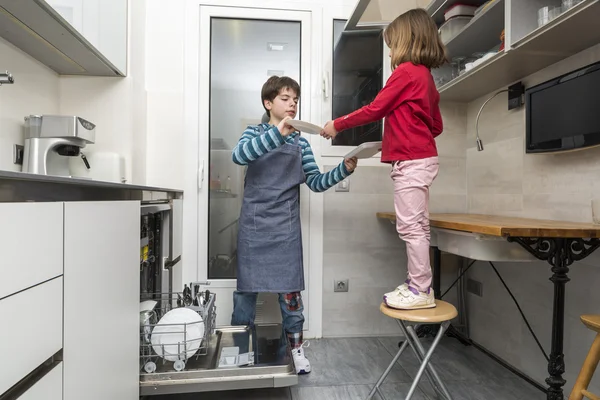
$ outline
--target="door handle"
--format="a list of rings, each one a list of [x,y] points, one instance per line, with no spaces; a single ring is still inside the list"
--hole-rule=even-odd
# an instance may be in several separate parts
[[[329,98],[329,74],[330,73],[326,72],[323,77],[322,84],[322,89],[324,94],[324,98],[327,99]]]

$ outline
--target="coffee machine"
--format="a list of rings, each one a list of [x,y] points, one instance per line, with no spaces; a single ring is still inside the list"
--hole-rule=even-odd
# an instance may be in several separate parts
[[[88,144],[93,144],[95,140],[95,125],[85,119],[75,116],[35,115],[25,116],[25,137],[23,167],[23,172],[45,175],[62,176],[71,176],[69,168],[69,157],[80,156],[88,169],[91,167],[81,150]]]

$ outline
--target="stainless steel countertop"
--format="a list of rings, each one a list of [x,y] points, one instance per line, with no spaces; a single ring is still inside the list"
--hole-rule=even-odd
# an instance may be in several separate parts
[[[87,179],[42,175],[8,171],[0,171],[0,202],[45,201],[102,201],[139,200],[145,202],[161,201],[182,198],[184,194],[182,190],[93,180]]]

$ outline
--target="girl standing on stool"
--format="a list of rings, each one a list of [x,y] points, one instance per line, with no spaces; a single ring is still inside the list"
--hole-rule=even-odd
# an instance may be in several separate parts
[[[385,118],[381,161],[392,165],[391,177],[394,183],[394,199],[398,234],[407,244],[408,268],[408,279],[394,290],[384,295],[384,302],[390,307],[400,309],[415,309],[435,307],[434,293],[431,287],[432,275],[429,257],[430,234],[428,204],[429,200],[429,188],[438,173],[438,155],[434,138],[442,133],[443,125],[439,107],[439,97],[430,69],[439,67],[447,61],[446,50],[440,38],[435,22],[424,9],[413,9],[399,16],[384,30],[384,38],[390,50],[392,73],[388,81],[372,103],[352,113],[327,123],[321,135],[327,138],[333,138],[341,131],[370,123]]]

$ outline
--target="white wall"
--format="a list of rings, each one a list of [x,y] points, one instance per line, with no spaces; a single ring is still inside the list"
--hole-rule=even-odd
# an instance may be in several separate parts
[[[23,130],[23,117],[32,114],[57,114],[59,110],[59,76],[48,68],[34,60],[29,56],[2,39],[0,39],[0,70],[12,73],[15,79],[15,83],[11,85],[4,85],[0,87],[0,170],[21,171],[21,166],[13,164],[13,148],[14,144],[24,145]]]
[[[144,2],[131,1],[129,16],[129,41],[128,76],[124,78],[86,77],[80,76],[60,76],[60,113],[67,115],[80,115],[96,124],[96,143],[90,146],[88,151],[108,151],[120,153],[126,159],[126,178],[129,183],[146,184],[147,102],[145,86],[146,68],[146,8]]]
[[[480,121],[480,135],[486,149],[479,153],[475,147],[475,116],[488,95],[468,105],[467,178],[468,212],[583,222],[592,222],[591,199],[600,197],[598,174],[600,170],[600,148],[553,155],[525,154],[525,108],[507,112],[507,95],[500,95],[486,106]],[[483,283],[483,298],[469,295],[471,337],[541,382],[547,377],[546,362],[529,333],[516,308],[489,265],[479,263],[469,270],[470,277]],[[565,394],[570,391],[594,336],[579,320],[580,314],[600,314],[600,292],[595,290],[600,279],[600,252],[581,262],[574,264],[570,269],[571,282],[567,283],[565,318],[565,345],[566,378]],[[500,263],[497,267],[514,293],[546,351],[550,352],[553,288],[550,266],[544,262],[529,263]],[[530,87],[593,62],[600,61],[600,44],[524,79],[525,86]],[[592,389],[596,393],[600,390],[599,379],[595,379]]]

